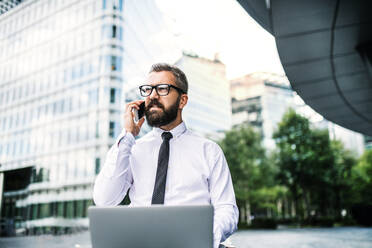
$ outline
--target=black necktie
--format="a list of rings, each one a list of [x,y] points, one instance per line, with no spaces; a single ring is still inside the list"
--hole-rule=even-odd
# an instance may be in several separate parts
[[[173,137],[171,133],[169,132],[163,132],[161,136],[162,136],[163,141],[160,148],[158,160],[158,164],[155,183],[154,188],[152,199],[152,204],[164,204],[165,189],[167,173],[169,157],[169,140]]]

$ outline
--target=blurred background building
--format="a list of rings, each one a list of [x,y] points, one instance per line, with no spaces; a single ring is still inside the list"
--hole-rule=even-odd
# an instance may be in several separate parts
[[[0,185],[2,185],[0,202],[2,218],[15,221],[18,230],[27,229],[30,233],[67,232],[75,228],[88,227],[86,208],[91,205],[92,185],[106,153],[119,131],[125,84],[155,60],[160,58],[152,51],[156,51],[164,57],[167,53],[159,49],[162,37],[151,30],[162,32],[160,12],[154,7],[153,1],[125,1],[119,0],[49,1],[45,0],[33,1],[29,0],[18,5],[14,5],[0,16]],[[144,41],[147,33],[148,41]]]
[[[88,225],[86,209],[91,203],[91,185],[102,161],[101,155],[105,153],[114,136],[116,115],[120,110],[120,98],[123,85],[123,31],[124,27],[123,10],[123,1],[26,1],[14,7],[0,16],[0,82],[0,157],[3,182],[2,217],[17,219],[17,229],[25,228],[32,233],[52,232],[57,233]]]
[[[363,134],[347,129],[330,121],[326,119],[314,110],[309,106],[296,94],[295,99],[296,107],[296,111],[304,116],[309,119],[313,126],[317,128],[323,129],[327,129],[329,133],[330,138],[334,140],[338,140],[342,142],[345,148],[351,151],[358,157],[363,154],[364,150],[367,148],[367,144]]]
[[[270,150],[275,149],[275,142],[272,136],[283,115],[288,108],[292,108],[310,120],[311,123],[317,128],[328,129],[331,139],[336,139],[341,141],[347,149],[354,151],[356,155],[360,156],[368,145],[367,138],[365,144],[364,136],[357,132],[342,127],[325,119],[306,104],[292,89],[288,81],[287,77],[265,72],[257,72],[230,81],[230,85],[232,101],[232,126],[236,126],[245,123],[249,124],[256,128],[261,133],[264,147]]]
[[[372,137],[370,136],[365,136],[365,141],[366,149],[372,149]]]
[[[14,7],[22,2],[24,0],[10,0],[6,1],[1,1],[0,4],[0,15],[4,13]]]
[[[283,115],[289,107],[295,108],[294,99],[294,94],[286,77],[270,73],[261,72],[257,72],[230,81],[232,104],[232,125],[235,126],[245,123],[250,124],[254,127],[261,133],[264,147],[265,147],[271,150],[275,148],[275,142],[272,136],[278,123],[280,122]]]
[[[231,103],[229,87],[229,82],[226,78],[226,70],[225,65],[218,60],[218,53],[214,60],[207,59],[198,57],[197,55],[188,55],[186,54],[175,64],[184,71],[188,78],[189,86],[189,101],[183,112],[183,117],[187,126],[192,130],[202,136],[206,136],[215,140],[221,138],[224,132],[231,128]]]

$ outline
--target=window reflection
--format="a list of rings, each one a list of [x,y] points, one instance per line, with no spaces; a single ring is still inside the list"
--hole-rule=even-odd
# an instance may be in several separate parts
[[[0,35],[3,40],[0,44],[0,87],[0,158],[3,167],[16,168],[21,165],[26,167],[25,171],[17,171],[22,179],[28,183],[21,190],[25,191],[15,197],[5,190],[2,218],[4,214],[9,218],[17,216],[32,227],[29,231],[31,235],[37,233],[43,228],[54,233],[65,232],[64,226],[51,227],[37,226],[44,218],[55,218],[62,223],[64,219],[87,218],[87,206],[92,205],[91,196],[91,183],[101,168],[103,154],[111,144],[104,143],[116,137],[120,130],[118,109],[120,105],[123,80],[123,14],[123,0],[85,1],[48,1],[42,0],[27,5],[8,15],[0,23]],[[138,61],[134,60],[133,67],[146,60],[149,55],[138,41],[125,42],[141,54]],[[132,29],[144,33],[134,23]],[[110,110],[102,110],[106,105]]]

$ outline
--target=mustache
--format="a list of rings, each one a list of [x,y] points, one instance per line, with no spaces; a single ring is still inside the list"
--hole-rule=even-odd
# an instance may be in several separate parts
[[[156,99],[151,99],[147,107],[146,106],[146,110],[149,110],[151,107],[156,106],[164,110],[164,108],[163,104],[162,104]]]

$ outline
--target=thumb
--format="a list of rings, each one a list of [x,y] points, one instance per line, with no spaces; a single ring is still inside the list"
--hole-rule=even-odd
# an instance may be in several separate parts
[[[139,120],[138,125],[138,126],[140,129],[143,124],[145,120],[145,118],[143,117]]]

